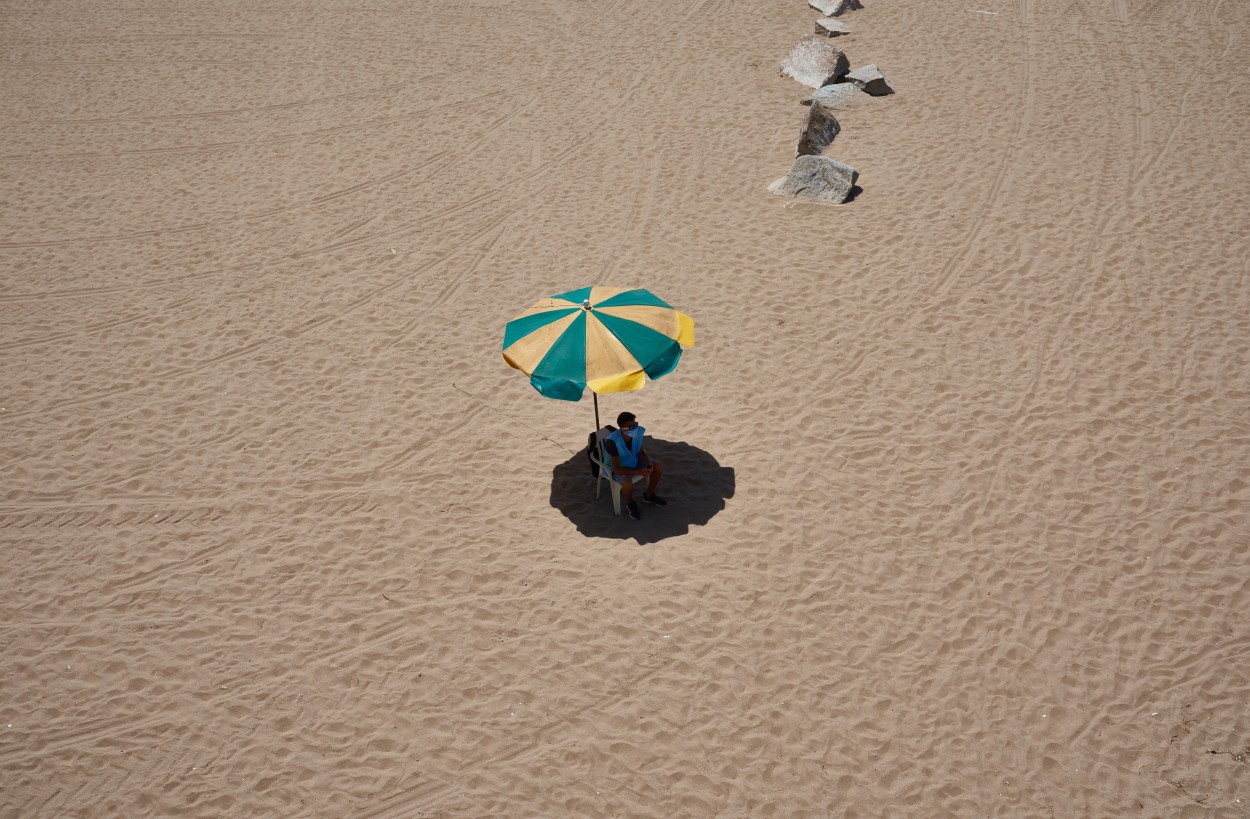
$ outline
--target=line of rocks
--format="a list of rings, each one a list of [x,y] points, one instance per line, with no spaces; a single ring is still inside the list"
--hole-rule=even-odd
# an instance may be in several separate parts
[[[826,16],[816,21],[815,32],[799,42],[779,65],[781,73],[816,90],[800,101],[808,107],[796,146],[796,159],[787,175],[768,186],[770,191],[781,196],[813,199],[841,204],[847,201],[857,192],[858,172],[849,165],[821,155],[842,129],[832,111],[858,105],[871,96],[882,96],[894,93],[894,89],[874,63],[852,70],[846,54],[829,43],[830,39],[849,35],[853,30],[836,18],[847,12],[864,8],[860,0],[809,0],[809,6]]]

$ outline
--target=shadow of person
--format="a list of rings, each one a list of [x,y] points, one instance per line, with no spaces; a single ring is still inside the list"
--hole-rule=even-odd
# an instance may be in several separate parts
[[[585,449],[554,468],[550,499],[551,506],[559,510],[586,536],[624,539],[634,538],[639,544],[654,543],[668,538],[687,534],[691,526],[702,526],[725,507],[725,501],[733,496],[735,488],[734,468],[721,466],[710,453],[685,443],[647,437],[646,444],[647,453],[664,464],[664,478],[658,491],[668,502],[668,506],[658,507],[640,503],[642,519],[635,521],[622,512],[620,517],[614,515],[610,485],[605,480],[599,499],[595,499],[595,481]],[[640,499],[640,487],[634,493]]]

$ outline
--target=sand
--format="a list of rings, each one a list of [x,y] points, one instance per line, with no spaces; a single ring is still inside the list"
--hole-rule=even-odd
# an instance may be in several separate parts
[[[1088,2],[875,0],[843,18],[856,31],[835,41],[855,66],[876,63],[899,92],[838,113],[843,130],[825,154],[858,168],[863,191],[850,205],[788,204],[765,189],[789,167],[808,89],[778,74],[777,63],[820,16],[800,0],[671,2],[150,3],[49,2],[0,6],[0,543],[0,816],[1225,817],[1250,815],[1250,317],[1250,5],[1222,0]],[[698,342],[674,373],[636,393],[602,397],[604,419],[632,409],[667,465],[670,506],[631,523],[595,495],[583,453],[593,406],[544,400],[499,356],[503,324],[539,297],[593,283],[649,287],[695,319]]]

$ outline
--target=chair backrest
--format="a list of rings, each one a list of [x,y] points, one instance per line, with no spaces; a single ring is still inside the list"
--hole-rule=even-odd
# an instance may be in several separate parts
[[[596,462],[600,469],[606,470],[609,476],[611,476],[611,462],[610,458],[607,454],[605,444],[611,433],[615,431],[615,427],[611,425],[607,425],[593,433],[595,439],[594,454],[593,460]]]

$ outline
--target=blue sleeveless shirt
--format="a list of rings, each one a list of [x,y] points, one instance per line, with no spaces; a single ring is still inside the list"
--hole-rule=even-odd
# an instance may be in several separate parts
[[[630,440],[627,444],[623,434],[619,429],[612,432],[607,438],[616,445],[618,459],[622,468],[630,469],[637,468],[639,463],[639,454],[642,449],[645,430],[640,426],[635,426],[631,432]]]

